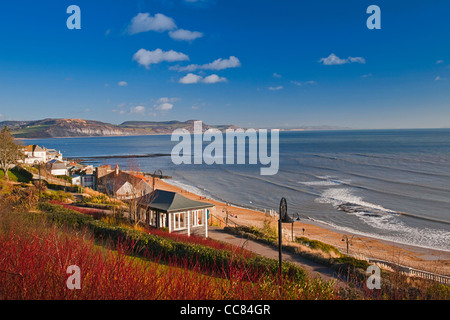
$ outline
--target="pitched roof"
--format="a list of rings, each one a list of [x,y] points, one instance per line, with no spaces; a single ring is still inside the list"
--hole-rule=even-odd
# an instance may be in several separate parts
[[[157,189],[151,193],[141,197],[138,201],[139,204],[154,209],[165,212],[175,212],[188,210],[195,209],[201,209],[215,206],[212,204],[208,203],[189,199],[179,194],[179,193],[162,190]]]
[[[43,152],[47,150],[44,150],[44,149],[37,145],[27,145],[24,149],[25,151],[32,152]]]
[[[46,164],[52,169],[50,170],[67,169],[66,163],[55,159],[50,161]]]

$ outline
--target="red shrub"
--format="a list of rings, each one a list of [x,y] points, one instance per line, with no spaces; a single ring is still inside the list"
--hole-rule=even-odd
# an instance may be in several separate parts
[[[81,213],[93,216],[95,219],[99,219],[104,216],[105,216],[105,214],[104,210],[92,208],[81,207],[73,205],[67,204],[63,202],[56,200],[50,200],[49,202],[53,204],[60,205],[67,209],[73,210]]]
[[[155,228],[145,228],[147,233],[170,239],[177,241],[196,244],[210,247],[215,249],[222,250],[226,250],[245,257],[245,258],[249,258],[255,256],[255,254],[243,248],[232,245],[208,238],[205,238],[194,235],[189,236],[185,234],[175,233],[170,233],[167,231]]]
[[[227,299],[273,299],[322,298],[310,288],[296,287],[291,283],[274,279],[267,281],[259,274],[254,274],[238,265],[232,265],[223,272],[228,275],[226,279],[202,275],[203,267],[197,263],[192,269],[192,264],[186,259],[179,261],[171,261],[168,266],[129,257],[128,254],[134,243],[120,243],[116,246],[117,250],[101,249],[95,246],[89,235],[55,228],[25,232],[17,232],[13,229],[0,235],[0,299],[81,299],[85,300],[100,299]],[[66,281],[69,276],[66,272],[69,265],[77,265],[81,271],[81,289],[69,290],[66,285]],[[180,268],[171,265],[186,266]]]

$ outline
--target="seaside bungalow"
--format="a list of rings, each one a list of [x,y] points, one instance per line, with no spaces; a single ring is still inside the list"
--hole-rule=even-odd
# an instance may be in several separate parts
[[[118,166],[116,166],[115,170],[99,178],[97,182],[97,191],[102,192],[121,200],[131,200],[136,199],[152,192],[153,190],[151,186],[147,182],[143,176],[138,174],[134,174],[127,172],[119,170]]]
[[[188,235],[194,234],[208,237],[208,221],[209,213],[215,205],[208,203],[189,199],[176,192],[165,191],[158,189],[140,198],[137,203],[140,216],[144,217],[144,224],[158,228],[166,227],[171,232],[175,232],[184,233]]]

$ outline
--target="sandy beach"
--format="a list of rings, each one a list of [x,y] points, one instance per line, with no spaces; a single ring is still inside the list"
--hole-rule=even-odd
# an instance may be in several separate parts
[[[406,245],[390,242],[356,234],[343,233],[338,230],[332,230],[319,225],[315,225],[308,221],[300,221],[294,222],[294,236],[304,236],[311,239],[320,241],[334,246],[346,254],[347,250],[347,242],[342,240],[344,235],[352,239],[349,249],[349,254],[393,262],[406,266],[443,275],[450,276],[450,252],[443,251]],[[215,205],[215,210],[212,214],[220,218],[225,222],[226,216],[226,211],[228,211],[228,218],[232,226],[234,222],[239,225],[262,227],[264,221],[268,217],[262,212],[234,206],[194,194],[161,180],[157,179],[156,188],[164,190],[179,192],[186,197],[211,203]],[[292,224],[283,224],[283,232],[287,243],[291,235]]]

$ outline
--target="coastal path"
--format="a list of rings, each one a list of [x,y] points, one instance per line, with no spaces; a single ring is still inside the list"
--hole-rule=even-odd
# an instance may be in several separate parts
[[[208,227],[208,236],[213,239],[234,245],[251,251],[259,255],[278,260],[278,249],[274,248],[274,247],[251,240],[239,235],[231,234],[218,227]],[[315,277],[320,276],[324,281],[334,280],[339,287],[347,286],[346,281],[341,279],[338,273],[334,270],[330,268],[285,251],[282,251],[282,257],[283,261],[287,261],[295,264],[306,270],[310,277]]]

